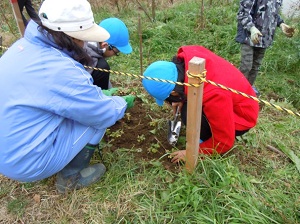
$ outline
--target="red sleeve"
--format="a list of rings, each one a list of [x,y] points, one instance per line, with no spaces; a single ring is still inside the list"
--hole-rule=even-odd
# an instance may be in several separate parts
[[[234,119],[233,104],[230,93],[223,90],[215,90],[211,94],[207,92],[203,104],[203,110],[208,120],[210,127],[211,127],[212,137],[200,144],[199,145],[199,153],[206,154],[212,154],[217,152],[218,154],[224,153],[230,149],[233,145],[235,140],[235,128]]]

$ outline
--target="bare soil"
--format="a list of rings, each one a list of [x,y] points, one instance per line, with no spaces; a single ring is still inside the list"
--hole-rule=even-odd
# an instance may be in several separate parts
[[[149,161],[154,160],[159,160],[165,168],[171,171],[174,171],[178,169],[177,165],[170,162],[169,154],[173,148],[167,141],[167,123],[168,119],[173,119],[167,117],[168,113],[161,111],[159,112],[150,110],[148,106],[144,105],[141,99],[136,98],[134,107],[128,110],[123,119],[119,120],[116,124],[110,127],[104,138],[105,142],[110,143],[109,146],[103,149],[104,155],[110,151],[112,152],[116,150],[125,150],[129,153],[133,153],[136,159]],[[181,136],[185,136],[184,127],[182,127]],[[183,145],[179,141],[178,145]]]

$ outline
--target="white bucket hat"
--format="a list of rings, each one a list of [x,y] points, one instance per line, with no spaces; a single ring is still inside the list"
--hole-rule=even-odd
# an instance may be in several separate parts
[[[90,4],[87,0],[45,0],[42,4],[39,12],[39,16],[43,25],[52,30],[57,31],[63,32],[68,35],[74,38],[84,41],[98,42],[102,42],[108,39],[110,35],[105,29],[97,25],[94,21],[94,19]]]

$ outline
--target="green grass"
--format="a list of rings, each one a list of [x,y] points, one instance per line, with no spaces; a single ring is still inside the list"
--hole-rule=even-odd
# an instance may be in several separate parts
[[[0,198],[5,216],[0,216],[0,222],[11,223],[15,222],[36,223],[215,223],[300,223],[300,193],[299,156],[300,118],[265,105],[261,110],[257,126],[237,141],[234,147],[227,155],[201,159],[194,173],[189,175],[183,169],[179,172],[172,172],[165,169],[161,160],[146,161],[144,160],[136,161],[133,154],[123,149],[104,155],[105,163],[108,167],[108,171],[102,181],[88,188],[73,192],[67,195],[57,195],[54,185],[55,177],[32,184],[22,184],[0,177]],[[142,67],[143,71],[151,62],[158,60],[170,60],[180,46],[191,44],[203,45],[238,66],[240,58],[239,44],[235,43],[237,1],[228,5],[219,1],[210,7],[206,2],[204,28],[199,27],[199,1],[192,0],[166,7],[159,6],[161,10],[157,10],[155,21],[151,22],[142,10],[138,11],[134,3],[130,2],[130,7],[121,7],[120,12],[115,8],[97,7],[98,11],[95,17],[97,21],[110,16],[117,16],[125,21],[130,31],[131,41],[134,50],[132,54],[109,59],[112,70],[136,74],[140,74],[140,65],[138,19],[140,15],[142,25],[143,49]],[[300,90],[299,86],[300,64],[300,44],[299,31],[293,39],[286,39],[278,28],[276,35],[276,40],[272,47],[268,49],[256,85],[262,94],[261,98],[297,112],[300,107]],[[134,90],[149,109],[155,113],[168,113],[155,105],[154,100],[149,98],[142,90],[140,80],[132,77],[111,74],[113,82],[122,87]],[[300,29],[299,19],[285,21]],[[35,194],[41,195],[41,202],[37,203],[32,199]],[[152,119],[153,127],[160,126],[161,120]],[[280,150],[283,154],[269,150],[268,146],[272,146]],[[136,141],[145,141],[141,134]],[[155,150],[159,146],[153,145],[149,151]],[[115,132],[110,135],[117,135],[121,133]],[[146,11],[151,14],[149,6]]]
[[[7,209],[9,213],[13,213],[15,215],[19,217],[23,215],[25,211],[25,209],[28,204],[29,203],[27,198],[22,196],[19,196],[21,197],[15,198],[9,201],[7,205]]]

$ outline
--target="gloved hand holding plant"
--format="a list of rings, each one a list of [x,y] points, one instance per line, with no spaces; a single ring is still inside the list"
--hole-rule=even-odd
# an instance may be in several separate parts
[[[127,95],[123,96],[120,96],[126,101],[127,105],[127,109],[129,109],[133,107],[134,106],[135,96],[133,95]],[[117,93],[119,89],[117,88],[111,88],[107,90],[102,90],[103,94],[107,96],[112,96]]]
[[[289,26],[284,23],[282,23],[281,22],[280,27],[285,35],[288,37],[293,37],[295,30],[295,29]]]
[[[122,96],[122,98],[126,101],[127,105],[127,109],[129,109],[133,107],[134,106],[135,96],[131,95],[125,95],[127,96]]]
[[[107,96],[112,96],[116,93],[118,92],[118,88],[109,88],[111,89],[103,90],[102,89],[103,94]]]

